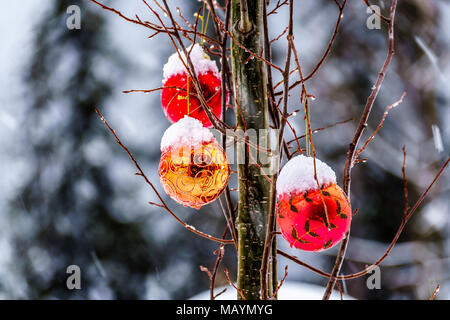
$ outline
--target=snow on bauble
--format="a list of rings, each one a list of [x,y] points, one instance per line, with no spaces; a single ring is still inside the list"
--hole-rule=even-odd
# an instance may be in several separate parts
[[[186,55],[180,52],[179,56],[178,52],[171,55],[164,67],[163,74],[163,89],[161,93],[161,101],[164,112],[168,120],[174,123],[188,115],[202,122],[205,127],[211,127],[212,125],[208,118],[206,113],[197,96],[193,81],[190,77],[188,86],[188,76],[186,68],[187,64],[186,59]],[[199,44],[195,44],[193,48],[188,48],[189,56],[191,60],[198,78],[203,95],[211,111],[220,119],[222,118],[221,87],[221,80],[216,63],[207,55]],[[189,90],[189,99],[187,98]],[[183,61],[180,58],[181,54]]]
[[[159,175],[161,183],[165,191],[169,196],[180,204],[198,209],[202,206],[217,199],[226,187],[230,176],[230,170],[226,155],[223,149],[221,148],[209,129],[205,128],[200,121],[188,116],[183,118],[168,128],[164,134],[161,143],[161,151],[162,153],[159,165]]]
[[[316,165],[317,181],[314,176],[314,158],[301,155],[290,160],[282,169],[277,180],[277,221],[283,236],[290,244],[296,248],[308,251],[319,251],[331,248],[343,239],[350,226],[352,217],[351,207],[347,197],[343,191],[336,183],[336,177],[334,172],[328,165],[316,158],[315,161]]]

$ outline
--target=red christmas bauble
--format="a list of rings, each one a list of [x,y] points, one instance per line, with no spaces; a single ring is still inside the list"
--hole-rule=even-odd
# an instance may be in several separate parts
[[[188,84],[188,77],[185,66],[181,60],[179,55],[176,53],[169,58],[167,63],[164,67],[164,73],[163,88],[161,94],[161,101],[164,112],[168,120],[174,123],[181,119],[186,115],[201,121],[205,127],[211,127],[212,125],[199,99],[191,77]],[[197,75],[202,93],[211,112],[214,113],[220,120],[222,117],[221,88],[221,79],[216,65],[203,50],[200,45],[195,44],[192,50],[188,49],[189,55]]]
[[[351,224],[352,212],[348,198],[340,187],[336,185],[336,179],[333,170],[320,160],[316,159],[317,181],[314,177],[314,169],[313,158],[303,156],[299,156],[290,160],[280,173],[277,183],[277,221],[283,236],[293,247],[308,251],[319,251],[331,248],[343,239]],[[317,184],[318,179],[320,188]]]
[[[164,88],[161,94],[161,101],[164,112],[168,120],[174,123],[181,119],[186,115],[188,115],[202,122],[205,127],[211,127],[212,125],[200,101],[196,96],[193,81],[189,79],[190,94],[189,95],[189,103],[187,97],[187,76],[185,73],[171,76],[164,84]],[[221,79],[211,72],[207,72],[198,76],[202,92],[207,103],[212,113],[216,114],[220,120],[222,116],[221,91]]]

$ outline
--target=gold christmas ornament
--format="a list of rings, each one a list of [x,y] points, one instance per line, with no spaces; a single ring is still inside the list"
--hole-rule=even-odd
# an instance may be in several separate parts
[[[159,175],[161,183],[165,191],[169,196],[180,204],[198,209],[202,206],[217,199],[226,187],[230,176],[230,170],[226,155],[223,149],[219,146],[217,141],[212,134],[210,130],[204,128],[201,122],[188,116],[186,116],[168,128],[164,134],[161,143],[161,151],[162,153],[159,165]]]

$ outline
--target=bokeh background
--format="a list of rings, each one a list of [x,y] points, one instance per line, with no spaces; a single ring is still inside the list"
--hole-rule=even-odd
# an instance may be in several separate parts
[[[123,94],[122,90],[155,88],[161,85],[162,67],[174,48],[164,34],[148,40],[149,30],[126,22],[86,0],[4,1],[0,4],[0,66],[0,299],[185,299],[208,289],[209,280],[198,266],[214,266],[216,244],[197,237],[184,229],[163,210],[147,204],[157,199],[141,178],[135,176],[132,164],[94,112],[94,107],[99,108],[134,154],[154,184],[162,193],[157,174],[160,138],[169,124],[160,107],[159,94]],[[402,146],[407,148],[407,170],[411,203],[416,200],[449,154],[450,122],[450,50],[450,3],[445,0],[399,0],[396,24],[396,54],[376,103],[365,138],[377,127],[386,106],[399,99],[404,90],[407,94],[403,104],[392,110],[381,132],[362,155],[369,160],[353,170],[352,203],[359,210],[353,221],[352,236],[343,269],[344,274],[357,271],[381,256],[398,228],[403,210],[403,188],[401,176]],[[438,283],[441,287],[437,299],[450,299],[450,180],[447,172],[417,212],[381,269],[381,290],[367,290],[366,277],[343,283],[344,291],[357,299],[428,299]],[[363,1],[349,1],[334,48],[322,69],[306,86],[317,97],[312,106],[312,127],[319,127],[350,118],[358,119],[387,51],[386,30],[368,30],[366,7]],[[332,0],[307,0],[296,3],[295,39],[305,74],[314,67],[331,37],[338,12]],[[355,120],[314,135],[318,157],[332,165],[341,180],[347,147],[357,124]],[[169,206],[191,225],[219,236],[226,225],[216,202],[197,211],[183,208],[168,198]],[[280,278],[285,265],[289,265],[288,282],[325,286],[326,280],[279,257]],[[291,250],[280,237],[279,246],[313,265],[330,271],[337,248],[314,254]],[[104,1],[132,18],[136,13],[143,19],[156,22],[155,18],[140,0]],[[74,263],[82,269],[82,289],[71,291],[66,288],[66,267]],[[81,30],[67,30],[67,7],[73,3],[81,7]],[[287,13],[284,9],[269,19],[271,37],[278,35],[285,27]],[[198,1],[172,1],[168,4],[180,7],[185,16],[192,18],[201,5]],[[283,66],[286,42],[281,39],[273,48],[274,63]],[[223,265],[234,273],[236,265],[235,250],[229,247]],[[298,88],[292,92],[290,110],[300,109]],[[304,132],[301,112],[293,121],[298,132]],[[390,1],[373,1],[387,14]],[[223,272],[219,272],[217,285],[227,284]],[[274,72],[275,81],[280,79],[280,74]]]

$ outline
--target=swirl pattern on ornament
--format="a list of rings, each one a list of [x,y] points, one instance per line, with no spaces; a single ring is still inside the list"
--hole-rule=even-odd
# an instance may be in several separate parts
[[[195,148],[183,147],[173,148],[169,148],[162,153],[159,168],[159,174],[161,183],[165,191],[169,196],[180,204],[198,209],[202,206],[213,201],[218,198],[225,188],[230,177],[230,170],[226,155],[223,149],[215,142],[203,143],[201,147]]]

